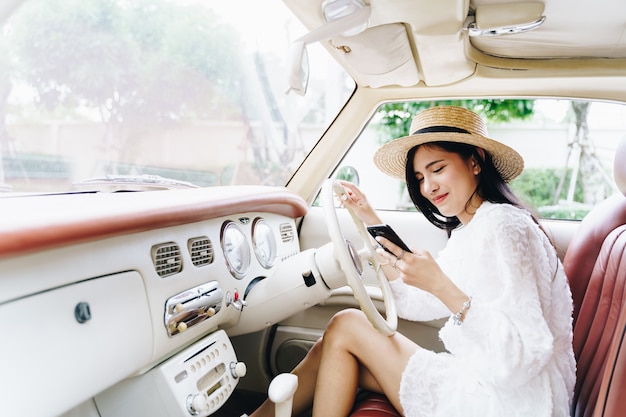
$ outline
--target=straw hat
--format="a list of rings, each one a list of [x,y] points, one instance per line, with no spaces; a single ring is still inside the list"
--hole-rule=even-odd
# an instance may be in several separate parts
[[[509,181],[516,177],[522,172],[524,165],[523,158],[513,149],[499,142],[489,138],[486,125],[482,118],[472,111],[460,107],[444,106],[439,106],[424,110],[417,114],[412,121],[410,130],[411,135],[395,139],[379,148],[374,157],[374,163],[381,171],[404,182],[405,178],[408,151],[415,146],[430,142],[442,141],[464,143],[482,148],[491,155],[495,167],[505,181]]]

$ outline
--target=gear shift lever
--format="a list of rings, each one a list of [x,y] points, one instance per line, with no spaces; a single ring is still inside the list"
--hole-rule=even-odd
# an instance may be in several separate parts
[[[284,373],[276,376],[270,383],[268,391],[268,397],[275,405],[275,417],[291,417],[293,398],[298,385],[298,378],[296,375],[288,373]]]

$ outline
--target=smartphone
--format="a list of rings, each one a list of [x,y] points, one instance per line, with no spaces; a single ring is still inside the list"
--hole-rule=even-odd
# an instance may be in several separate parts
[[[375,238],[378,236],[382,236],[395,244],[402,249],[407,252],[411,252],[408,247],[397,234],[390,226],[385,224],[378,225],[368,226],[367,227],[368,232]],[[383,247],[388,253],[393,253],[384,246]]]

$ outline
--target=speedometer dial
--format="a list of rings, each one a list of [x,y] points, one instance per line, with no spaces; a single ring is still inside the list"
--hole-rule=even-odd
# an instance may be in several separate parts
[[[263,218],[256,218],[253,223],[252,228],[252,241],[256,257],[262,266],[267,269],[272,267],[275,262],[277,254],[277,245],[275,236],[269,224]]]
[[[225,258],[227,266],[233,276],[239,279],[243,278],[247,272],[250,266],[251,258],[250,247],[244,233],[236,223],[229,221],[222,226],[221,239],[221,245]]]

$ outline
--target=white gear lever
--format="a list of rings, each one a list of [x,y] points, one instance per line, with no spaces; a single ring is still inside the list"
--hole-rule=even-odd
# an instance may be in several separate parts
[[[275,417],[291,417],[293,398],[298,385],[298,378],[296,375],[288,373],[284,373],[276,376],[270,383],[268,391],[268,397],[275,405]]]

